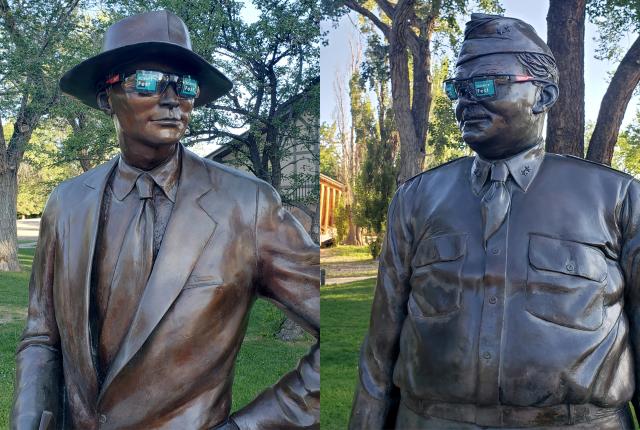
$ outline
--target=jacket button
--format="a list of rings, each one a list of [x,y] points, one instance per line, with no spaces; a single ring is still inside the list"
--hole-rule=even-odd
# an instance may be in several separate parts
[[[491,354],[488,352],[484,352],[483,354],[483,358],[488,359],[492,358],[491,357]]]
[[[572,272],[573,272],[575,268],[573,264],[570,263],[566,265],[566,267],[567,271]]]
[[[500,253],[500,249],[498,248],[493,248],[492,250],[492,254],[497,255]]]
[[[99,417],[99,421],[101,424],[105,424],[107,421],[107,419],[106,415],[102,414],[101,413]]]
[[[489,302],[492,304],[496,304],[497,302],[497,298],[495,296],[491,296],[493,297],[490,297]]]

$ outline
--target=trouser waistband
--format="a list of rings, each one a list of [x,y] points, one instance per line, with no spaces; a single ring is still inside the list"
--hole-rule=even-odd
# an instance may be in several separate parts
[[[527,407],[498,405],[492,406],[479,406],[471,404],[436,403],[414,398],[403,394],[401,400],[408,408],[419,415],[453,421],[464,422],[481,426],[498,427],[528,427],[551,426],[563,426],[588,422],[616,414],[624,407],[605,408],[590,404],[570,405],[569,404],[543,407]]]

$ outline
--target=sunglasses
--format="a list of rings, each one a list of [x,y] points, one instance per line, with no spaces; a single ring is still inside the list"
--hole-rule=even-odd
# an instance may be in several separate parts
[[[125,92],[132,93],[136,92],[143,95],[160,95],[167,89],[168,85],[173,83],[177,96],[183,99],[195,99],[199,94],[198,80],[192,78],[188,75],[178,75],[156,71],[138,70],[134,73],[126,76],[122,73],[113,75],[106,80],[106,84],[113,85],[120,82],[122,87]]]
[[[445,92],[450,100],[455,101],[462,95],[467,95],[467,97],[473,100],[484,100],[491,99],[496,97],[496,86],[502,84],[510,84],[526,82],[542,82],[552,84],[551,81],[526,75],[485,75],[481,76],[477,76],[464,79],[448,79],[444,81],[444,86]]]

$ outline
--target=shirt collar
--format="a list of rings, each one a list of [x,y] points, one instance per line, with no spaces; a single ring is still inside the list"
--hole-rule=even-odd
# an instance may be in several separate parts
[[[544,140],[541,139],[538,144],[509,158],[500,160],[486,160],[482,158],[477,154],[472,165],[471,176],[472,188],[476,195],[479,195],[489,175],[492,163],[496,161],[503,161],[507,166],[512,178],[525,193],[538,172],[544,157]]]
[[[158,186],[162,189],[167,197],[175,204],[177,190],[177,186],[180,170],[180,163],[182,147],[183,146],[179,145],[173,156],[163,164],[149,171],[145,171],[137,168],[126,163],[122,157],[120,156],[113,181],[111,187],[116,198],[121,201],[130,193],[135,185],[137,179],[141,174],[146,173],[150,175]]]

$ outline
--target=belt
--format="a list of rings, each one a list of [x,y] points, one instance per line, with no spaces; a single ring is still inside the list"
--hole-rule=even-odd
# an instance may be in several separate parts
[[[414,398],[403,393],[400,400],[412,411],[422,416],[492,427],[519,427],[560,426],[584,423],[614,415],[621,411],[623,407],[606,408],[589,404],[571,405],[567,404],[543,407],[528,407],[497,405],[489,406],[479,406],[472,404],[437,403]]]

